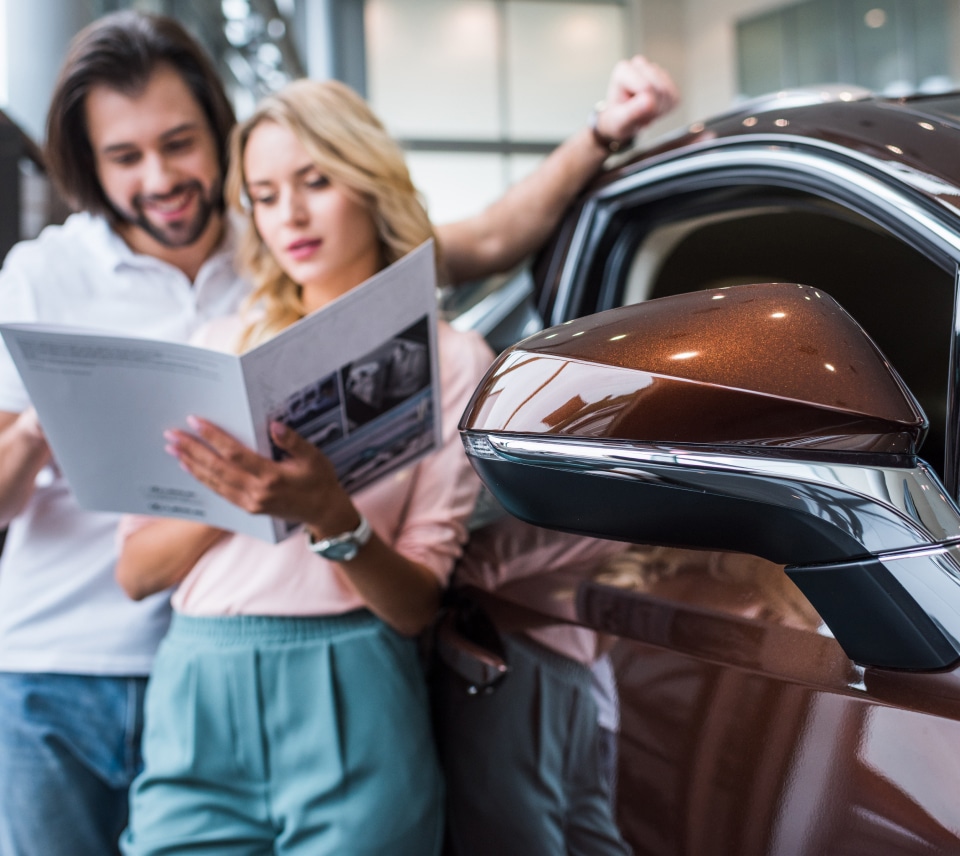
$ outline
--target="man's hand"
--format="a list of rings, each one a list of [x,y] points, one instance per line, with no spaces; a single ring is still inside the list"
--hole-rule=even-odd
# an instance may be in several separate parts
[[[643,128],[675,107],[679,99],[678,91],[669,74],[657,65],[640,55],[617,62],[612,72],[605,102],[597,118],[596,129],[602,136],[611,140],[625,143],[631,140]]]
[[[35,410],[31,407],[18,414],[9,412],[0,412],[0,527],[4,526],[20,513],[33,493],[37,474],[51,459],[51,453]]]
[[[29,437],[34,442],[39,445],[41,444],[46,445],[46,439],[35,408],[31,406],[19,414],[16,421],[18,429],[22,432],[25,437]]]
[[[536,170],[514,185],[499,199],[475,216],[436,227],[438,241],[443,251],[446,279],[451,284],[463,283],[510,269],[539,247],[556,227],[569,205],[601,168],[609,154],[629,144],[641,129],[674,107],[678,100],[677,90],[670,76],[657,65],[640,56],[617,62],[611,74],[606,100],[598,109],[592,131],[583,126],[556,149]]]

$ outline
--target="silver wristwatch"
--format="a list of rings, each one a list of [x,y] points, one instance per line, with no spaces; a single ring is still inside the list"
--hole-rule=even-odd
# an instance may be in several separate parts
[[[346,532],[336,536],[315,541],[308,535],[309,548],[315,553],[330,561],[347,562],[355,558],[359,551],[370,539],[372,531],[366,518],[360,514],[360,523],[355,530]]]

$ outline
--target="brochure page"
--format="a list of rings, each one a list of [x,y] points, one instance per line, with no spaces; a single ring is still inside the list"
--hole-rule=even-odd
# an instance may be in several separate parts
[[[407,466],[435,448],[439,437],[439,390],[436,351],[436,287],[433,243],[428,242],[337,300],[241,356],[180,344],[80,331],[60,326],[28,324],[0,325],[0,331],[38,413],[55,458],[83,508],[193,519],[275,543],[297,526],[241,510],[195,480],[164,449],[163,431],[175,427],[189,431],[185,419],[192,414],[208,419],[263,455],[277,457],[267,434],[270,420],[283,421],[316,444],[331,458],[345,487],[352,493],[388,473]]]

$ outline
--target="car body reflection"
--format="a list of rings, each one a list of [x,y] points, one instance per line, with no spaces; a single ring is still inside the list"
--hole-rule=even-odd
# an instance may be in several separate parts
[[[580,199],[531,269],[497,289],[482,287],[464,315],[503,347],[548,328],[506,359],[466,424],[465,443],[489,486],[524,523],[506,517],[476,532],[455,575],[455,603],[484,610],[501,639],[506,677],[494,666],[488,694],[447,665],[438,673],[439,725],[452,783],[452,854],[633,852],[658,856],[793,856],[960,853],[960,812],[951,796],[960,785],[960,636],[960,509],[960,360],[957,285],[960,268],[960,96],[838,100],[825,94],[768,112],[748,105],[618,161]],[[871,383],[860,383],[851,363],[825,357],[801,329],[774,356],[756,357],[779,319],[711,327],[710,313],[665,314],[628,347],[635,323],[607,326],[607,309],[628,320],[631,305],[696,291],[709,300],[745,283],[792,283],[835,299],[880,350]],[[608,794],[610,814],[584,809],[582,827],[568,827],[565,811],[598,788]],[[693,377],[702,345],[688,340],[701,321],[714,357],[714,377]],[[479,832],[485,849],[463,844],[457,827]],[[577,351],[594,328],[598,334],[588,354]],[[831,392],[844,371],[848,382],[843,396]],[[483,309],[500,324],[483,329]]]

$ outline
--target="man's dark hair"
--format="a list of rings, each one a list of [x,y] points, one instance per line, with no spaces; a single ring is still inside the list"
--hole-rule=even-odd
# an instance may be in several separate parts
[[[97,178],[95,160],[87,128],[85,107],[86,97],[93,87],[103,85],[130,96],[141,93],[158,66],[166,64],[180,74],[205,114],[216,142],[222,176],[226,172],[229,134],[235,122],[234,112],[211,60],[196,40],[174,19],[132,11],[122,11],[104,17],[85,28],[74,38],[55,87],[48,115],[45,157],[51,176],[68,202],[79,209],[106,216],[114,223],[118,219]]]

